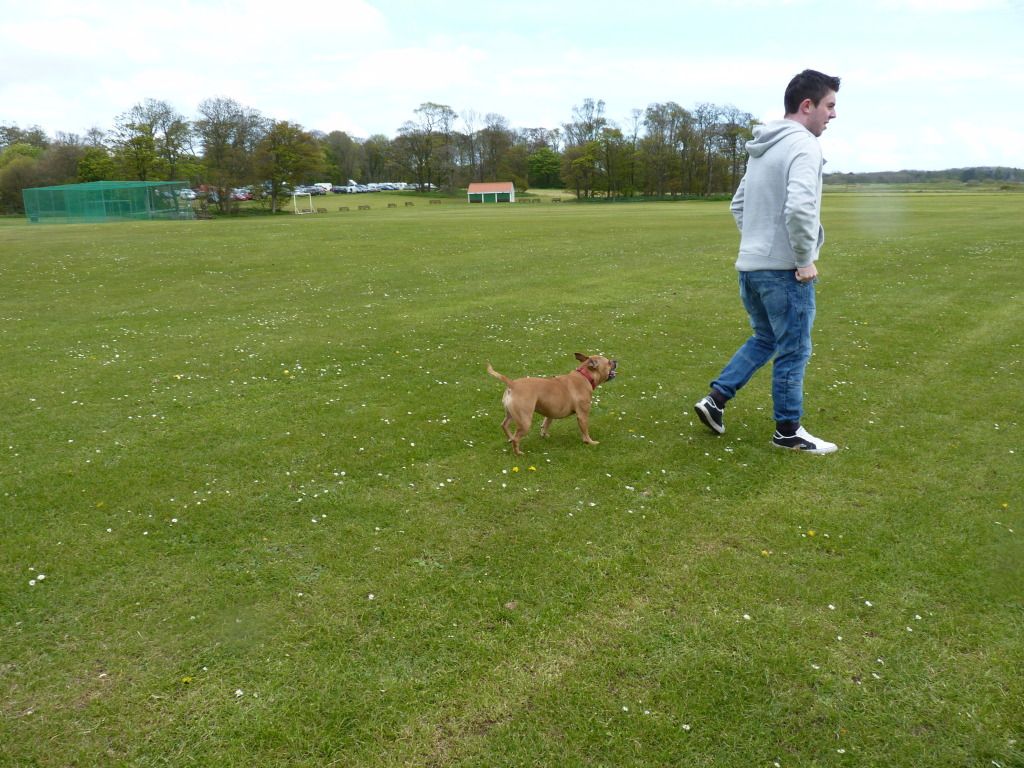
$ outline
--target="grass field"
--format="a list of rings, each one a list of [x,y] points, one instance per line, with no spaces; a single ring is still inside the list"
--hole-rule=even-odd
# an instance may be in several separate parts
[[[328,215],[142,224],[35,226],[12,220],[0,225],[2,379],[0,383],[0,766],[1024,766],[1022,433],[1024,197],[1010,194],[827,194],[814,355],[808,371],[806,425],[843,449],[826,458],[772,450],[769,370],[758,375],[727,411],[728,432],[718,439],[702,430],[690,408],[747,332],[732,269],[737,237],[726,203],[384,207]],[[588,447],[571,420],[556,422],[547,441],[534,429],[515,458],[501,436],[501,385],[484,373],[487,361],[509,376],[566,373],[576,350],[615,356],[620,376],[597,390]]]

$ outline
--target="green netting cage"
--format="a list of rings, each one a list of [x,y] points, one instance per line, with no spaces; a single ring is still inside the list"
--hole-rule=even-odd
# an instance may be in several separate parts
[[[147,182],[143,181],[100,181],[87,183],[25,189],[22,193],[26,214],[32,223],[87,223],[124,220],[191,219],[196,218],[189,201],[182,198],[180,192],[188,187],[184,181]]]

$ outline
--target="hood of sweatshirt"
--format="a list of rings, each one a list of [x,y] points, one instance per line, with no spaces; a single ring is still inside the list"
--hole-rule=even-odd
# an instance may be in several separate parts
[[[781,119],[762,125],[756,126],[753,130],[754,138],[746,143],[745,148],[752,157],[760,157],[772,147],[788,137],[798,134],[809,136],[813,135],[803,126],[793,120]]]

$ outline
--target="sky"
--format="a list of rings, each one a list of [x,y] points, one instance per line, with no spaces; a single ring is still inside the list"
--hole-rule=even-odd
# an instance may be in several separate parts
[[[41,0],[0,0],[0,124],[83,135],[92,127],[109,130],[120,115],[148,99],[163,100],[191,120],[204,99],[226,96],[269,117],[327,133],[338,129],[360,139],[378,133],[392,137],[425,101],[450,106],[459,116],[501,114],[512,128],[558,128],[586,98],[604,101],[606,118],[626,129],[634,110],[671,101],[690,109],[702,103],[736,107],[762,121],[781,118],[784,87],[792,76],[806,67],[842,77],[835,118],[821,138],[828,172],[943,169],[976,166],[1024,166],[1024,0],[513,0],[314,0],[295,2],[255,0]]]

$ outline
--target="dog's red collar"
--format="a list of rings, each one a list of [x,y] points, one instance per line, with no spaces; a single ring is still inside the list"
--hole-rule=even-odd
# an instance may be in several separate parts
[[[597,385],[589,372],[586,368],[585,364],[576,369],[576,372],[581,374],[590,384],[592,388],[592,390],[596,388]]]

